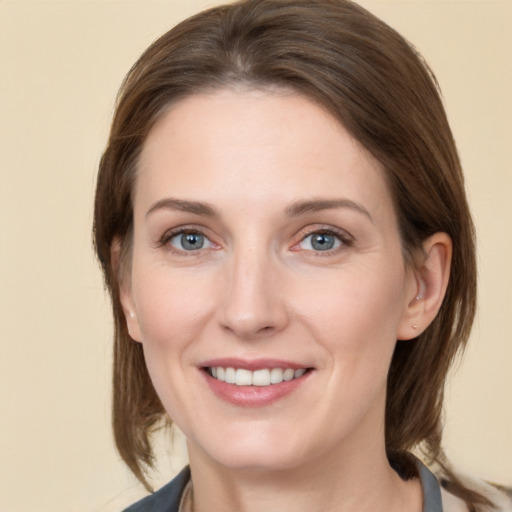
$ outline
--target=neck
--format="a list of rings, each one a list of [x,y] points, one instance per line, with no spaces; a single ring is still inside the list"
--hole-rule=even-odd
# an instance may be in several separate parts
[[[332,512],[368,512],[377,510],[399,512],[420,512],[422,508],[422,496],[420,483],[417,479],[407,482],[403,481],[389,465],[384,449],[375,449],[385,445],[376,439],[373,443],[367,440],[365,448],[361,450],[338,450],[318,457],[301,466],[276,470],[250,470],[220,466],[194,446],[189,446],[193,486],[194,512],[205,512],[211,510],[226,512],[236,510],[241,512],[280,511],[309,512],[313,511]]]

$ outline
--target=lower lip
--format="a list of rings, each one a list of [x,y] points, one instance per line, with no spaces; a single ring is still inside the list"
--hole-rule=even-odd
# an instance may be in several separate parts
[[[262,407],[270,405],[283,398],[290,395],[299,388],[312,372],[310,370],[298,378],[267,386],[239,386],[221,381],[214,378],[206,372],[202,370],[209,388],[220,398],[225,401],[234,405],[244,407]]]

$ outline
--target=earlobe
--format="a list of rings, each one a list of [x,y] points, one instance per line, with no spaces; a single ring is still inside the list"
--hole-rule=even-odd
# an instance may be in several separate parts
[[[140,342],[141,339],[139,323],[137,318],[135,305],[132,294],[128,265],[123,264],[122,247],[121,243],[119,239],[115,239],[111,247],[111,261],[113,271],[117,277],[117,285],[119,289],[119,297],[124,315],[129,335],[135,341]]]
[[[410,294],[406,299],[406,303],[397,334],[397,339],[406,340],[416,338],[427,328],[434,319],[441,307],[447,288],[449,280],[452,251],[452,240],[446,233],[439,232],[426,239],[423,245],[423,252],[413,271],[414,281]]]
[[[129,335],[133,340],[137,342],[141,342],[141,338],[140,331],[139,322],[132,303],[131,296],[128,296],[121,287],[120,294],[120,298],[122,305],[126,323]]]
[[[132,311],[127,311],[123,300],[122,300],[126,323],[129,335],[133,340],[140,343],[142,339],[140,333],[140,329],[138,320],[136,314]]]

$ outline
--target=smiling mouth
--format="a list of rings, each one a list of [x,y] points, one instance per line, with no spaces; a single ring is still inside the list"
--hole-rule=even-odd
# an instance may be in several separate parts
[[[308,368],[293,369],[289,368],[284,369],[278,368],[264,369],[260,369],[253,371],[241,368],[237,369],[230,367],[224,367],[217,366],[213,367],[206,367],[205,370],[211,377],[219,381],[240,386],[269,386],[279,384],[283,382],[290,381],[301,377],[311,369]]]

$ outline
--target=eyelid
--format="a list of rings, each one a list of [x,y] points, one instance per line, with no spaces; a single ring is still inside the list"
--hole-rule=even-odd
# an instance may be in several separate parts
[[[350,247],[354,242],[354,237],[345,230],[329,225],[314,225],[301,229],[296,236],[300,239],[295,243],[294,243],[291,249],[297,251],[304,250],[299,247],[307,238],[317,233],[328,234],[337,238],[342,244],[336,248],[324,251],[306,250],[310,252],[318,254],[323,253],[328,254],[332,254],[345,247]]]
[[[199,253],[209,249],[220,249],[221,245],[212,240],[212,236],[208,234],[209,230],[203,226],[197,225],[182,225],[166,230],[157,242],[157,247],[165,247],[171,252],[190,255]],[[335,237],[341,242],[341,246],[336,248],[324,251],[307,250],[307,252],[318,253],[324,252],[330,254],[339,250],[352,245],[355,241],[353,236],[345,230],[331,225],[318,224],[314,225],[310,225],[301,229],[294,237],[296,240],[290,249],[294,251],[301,251],[300,244],[310,236],[317,233],[329,234]],[[181,250],[173,246],[169,243],[173,238],[185,233],[196,233],[202,235],[208,240],[210,247],[202,248],[192,251]]]
[[[220,248],[220,245],[214,242],[211,236],[207,234],[208,230],[201,226],[189,225],[182,225],[184,226],[179,226],[166,230],[157,242],[157,246],[165,248],[170,252],[182,255],[197,255],[205,250],[212,249],[216,249]],[[204,237],[209,243],[209,247],[204,247],[194,250],[189,251],[180,249],[174,246],[170,243],[173,238],[187,233],[192,234],[198,234]]]

